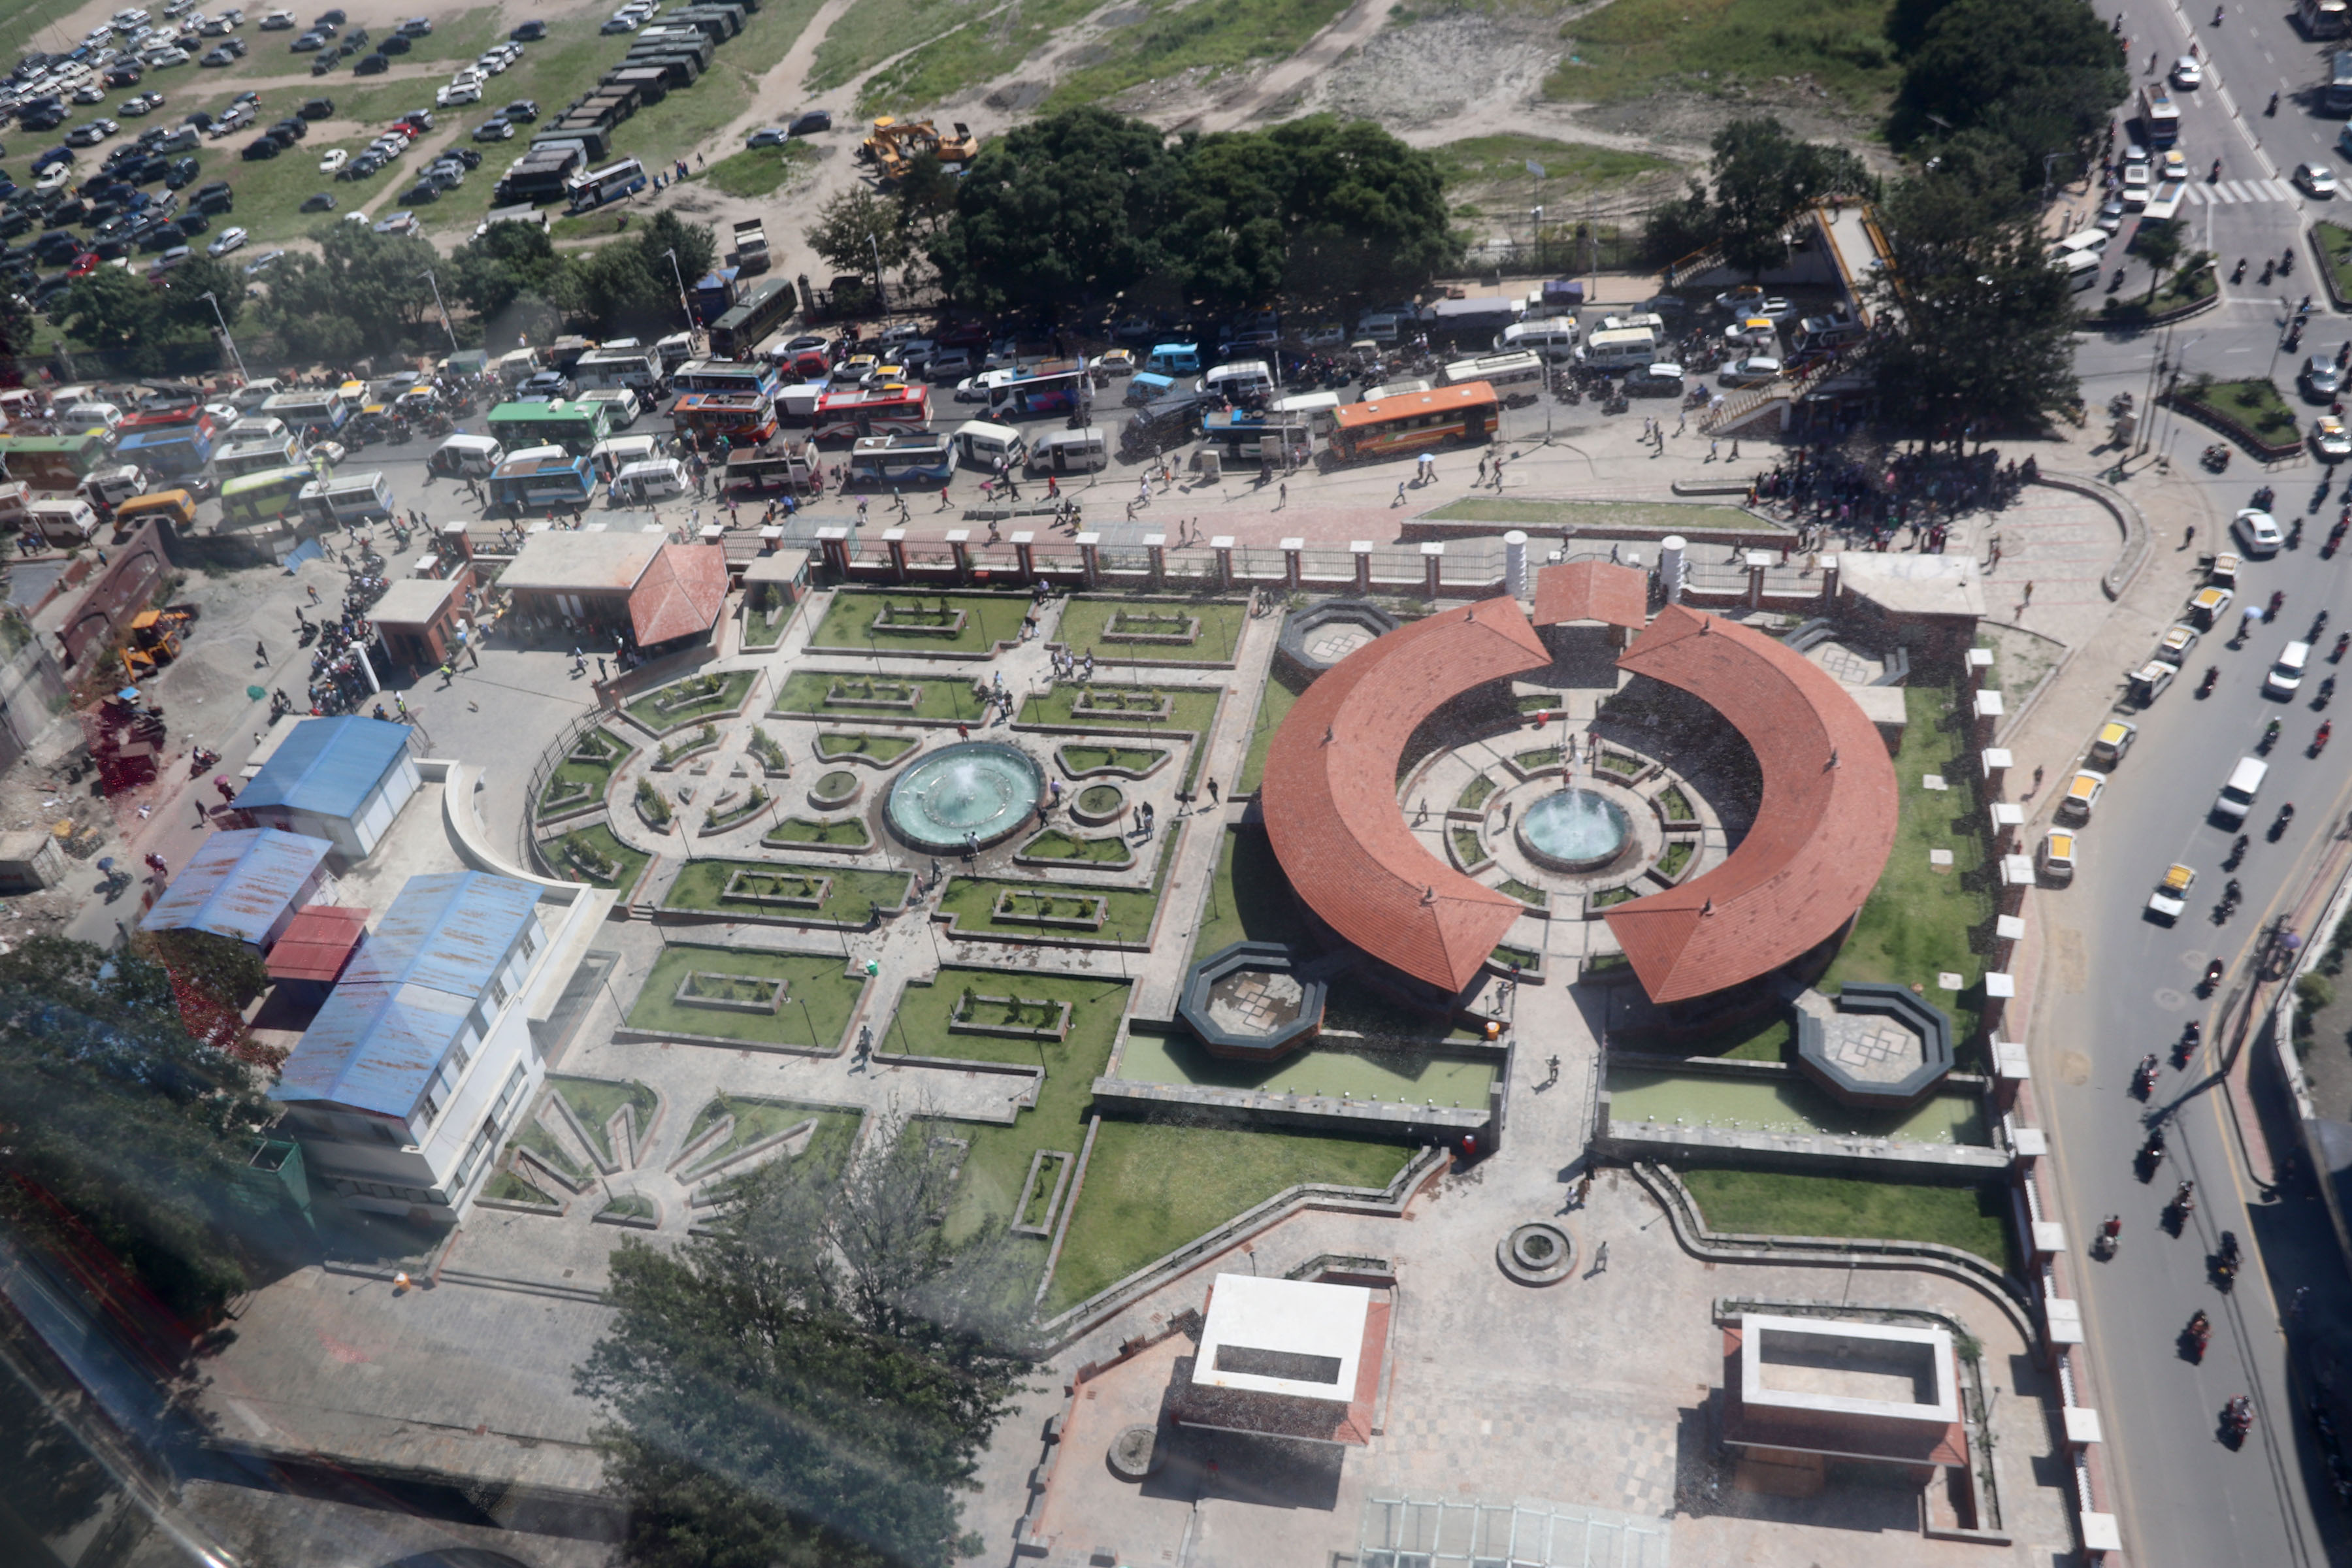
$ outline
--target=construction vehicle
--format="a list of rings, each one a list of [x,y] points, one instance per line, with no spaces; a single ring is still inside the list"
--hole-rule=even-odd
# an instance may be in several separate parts
[[[929,153],[944,164],[968,164],[978,153],[979,140],[965,123],[954,121],[951,135],[942,136],[932,121],[900,121],[888,115],[874,120],[872,133],[861,143],[860,155],[877,164],[886,181],[896,182],[905,177],[916,158]]]
[[[764,272],[770,265],[770,252],[761,219],[753,219],[733,222],[732,230],[735,248],[729,259],[740,273],[748,275]]]

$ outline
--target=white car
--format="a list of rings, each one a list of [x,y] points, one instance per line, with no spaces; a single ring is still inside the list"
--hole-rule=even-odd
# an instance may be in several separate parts
[[[475,63],[475,68],[492,76],[502,74],[512,63],[509,58],[497,51],[491,51],[478,58]]]
[[[110,19],[115,30],[127,32],[134,28],[147,25],[151,20],[151,14],[143,9],[133,7],[117,11]]]
[[[1752,316],[1767,318],[1776,323],[1783,323],[1796,313],[1794,303],[1783,297],[1767,297],[1743,313]]]
[[[2238,510],[2232,524],[2232,530],[2248,556],[2268,557],[2275,554],[2283,545],[2283,535],[2273,517],[2268,512],[2254,508]]]
[[[247,244],[249,237],[247,231],[241,227],[232,226],[225,230],[206,247],[207,254],[215,258],[219,258],[239,249]]]
[[[1778,331],[1771,320],[1762,316],[1748,316],[1735,321],[1724,333],[1725,343],[1735,347],[1776,348],[1778,344]]]
[[[2126,206],[2120,197],[2110,197],[2102,205],[2095,221],[2097,226],[2112,235],[2119,229],[2126,215]]]
[[[328,151],[322,157],[318,166],[320,173],[332,174],[341,169],[350,159],[347,150],[338,148]]]
[[[343,461],[347,455],[346,449],[339,443],[331,440],[320,440],[312,443],[302,451],[302,458],[307,463],[314,463],[322,460],[331,468]]]
[[[452,83],[437,90],[436,96],[436,106],[445,108],[478,102],[482,96],[479,85],[472,83]]]
[[[57,163],[46,170],[35,184],[34,188],[37,192],[45,193],[60,189],[72,180],[73,174],[72,166],[65,163]]]
[[[2151,173],[2148,165],[2145,162],[2127,163],[2124,171],[2122,195],[2125,203],[2131,206],[2144,206],[2149,197],[2151,187]]]
[[[1782,362],[1777,358],[1762,355],[1749,355],[1733,362],[1719,371],[1717,379],[1721,385],[1735,387],[1765,384],[1779,379],[1783,370]]]
[[[2293,178],[2313,199],[2332,199],[2336,194],[2338,182],[2331,168],[2315,161],[2297,164]]]
[[[143,58],[145,64],[152,68],[167,68],[187,64],[192,57],[184,50],[173,45],[148,52]]]
[[[2183,89],[2195,89],[2201,86],[2204,79],[2201,64],[2194,56],[2182,56],[2176,60],[2171,72],[2171,80],[2176,87]]]
[[[268,12],[258,25],[261,31],[291,30],[299,25],[293,13],[288,10],[279,9]]]
[[[2163,181],[2184,180],[2189,175],[2185,155],[2178,147],[2164,150],[2159,156],[2158,166],[2158,177]]]

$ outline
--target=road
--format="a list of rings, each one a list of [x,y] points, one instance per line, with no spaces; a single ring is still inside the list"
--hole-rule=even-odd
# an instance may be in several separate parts
[[[2263,679],[2277,651],[2324,607],[2334,612],[2320,654],[2352,623],[2352,554],[2317,557],[2338,498],[2319,494],[2327,470],[2306,456],[2265,469],[2241,451],[2220,477],[2197,465],[2210,432],[2162,413],[2145,430],[2125,489],[2196,487],[2205,506],[2196,544],[2207,549],[2257,484],[2274,484],[2281,523],[2310,517],[2302,548],[2247,564],[2238,606],[2286,592],[2284,616],[2233,653],[2224,646],[2236,616],[2190,653],[2184,680],[2136,719],[2142,730],[2085,831],[2084,867],[2072,889],[2041,895],[2051,952],[2037,1023],[2037,1088],[2056,1138],[2068,1234],[2085,1242],[2110,1213],[2124,1220],[2122,1248],[2112,1262],[2088,1264],[2083,1293],[2128,1555],[2136,1563],[2283,1567],[2343,1559],[2348,1538],[2302,1412],[2315,1356],[2282,1322],[2287,1299],[2307,1283],[2312,1311],[2352,1300],[2308,1180],[2265,1192],[2252,1179],[2227,1096],[2212,1084],[2218,1017],[2248,979],[2257,934],[2307,889],[2325,841],[2352,806],[2344,746],[2311,757],[2316,680],[2352,670],[2318,662],[2296,700],[2265,699]],[[2285,179],[2305,159],[2345,165],[2335,143],[2346,122],[2312,114],[2330,47],[2303,40],[2283,12],[2231,5],[2221,24],[2147,0],[2129,0],[2122,11],[2136,86],[2197,46],[2210,73],[2203,88],[2173,93],[2182,107],[2181,148],[2195,179],[2181,211],[2191,244],[2221,258],[2224,304],[2169,331],[2087,336],[2077,356],[2086,400],[2095,412],[2121,391],[2143,399],[2168,375],[2273,376],[2288,389],[2298,363],[2280,341],[2304,293],[2317,295],[2304,353],[2334,353],[2352,325],[2329,309],[2303,227],[2336,204],[2309,201]],[[2235,759],[2253,751],[2272,716],[2284,729],[2252,818],[2243,910],[2224,925],[2211,920],[2233,834],[2207,815]],[[2209,1043],[2185,1073],[2166,1066],[2149,1106],[2131,1098],[2132,1072],[2145,1053],[2167,1050],[2191,1020],[2203,1021]],[[2201,873],[2189,911],[2173,927],[2147,919],[2145,904],[2158,877],[2176,859]],[[2225,1228],[2252,1250],[2236,1290],[2224,1294],[2208,1275],[2210,1258]],[[2223,1402],[2242,1392],[2256,1403],[2255,1430],[2234,1452],[2217,1432]],[[2197,1181],[2197,1211],[2178,1239],[2160,1226],[2160,1210],[2182,1176]],[[2134,1158],[2156,1115],[2165,1117],[2170,1151],[2152,1180],[2141,1181]],[[2198,1309],[2211,1314],[2215,1333],[2201,1365],[2181,1353],[2179,1334]],[[2188,556],[2162,551],[2147,569],[2191,584]],[[2196,994],[2205,963],[2216,956],[2231,967],[2220,995]],[[2116,247],[2105,262],[2144,289],[2147,274]],[[2294,271],[2263,285],[2263,268],[2294,248]],[[2298,817],[2274,843],[2264,832],[2290,800]],[[2221,671],[2215,693],[2199,700],[2194,680],[2210,664]],[[2238,258],[2250,261],[2243,283],[2226,282]],[[2136,662],[2137,647],[2102,663]]]

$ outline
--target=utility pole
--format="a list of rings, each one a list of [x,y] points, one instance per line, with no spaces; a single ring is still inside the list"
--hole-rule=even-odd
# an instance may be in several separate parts
[[[245,384],[249,379],[232,336],[227,329],[215,295],[209,290],[200,296],[213,307],[221,334],[240,385]]]
[[[878,252],[878,241],[876,236],[869,230],[868,240],[875,265],[877,303],[880,313],[887,315],[889,310],[887,295],[887,287],[884,280],[882,265]]]
[[[664,253],[672,262],[674,277],[677,281],[688,334],[694,331],[696,321],[688,291],[683,282],[682,272],[677,252],[673,247]]]
[[[427,268],[423,275],[432,289],[436,301],[436,308],[444,325],[454,355],[460,351],[445,302],[439,293],[434,270]]]

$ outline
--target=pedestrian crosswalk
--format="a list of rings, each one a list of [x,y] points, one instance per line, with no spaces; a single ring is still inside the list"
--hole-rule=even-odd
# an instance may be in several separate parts
[[[2197,205],[2221,205],[2295,200],[2299,195],[2289,182],[2279,179],[2224,181],[2214,184],[2191,184],[2185,192],[2186,200]]]

